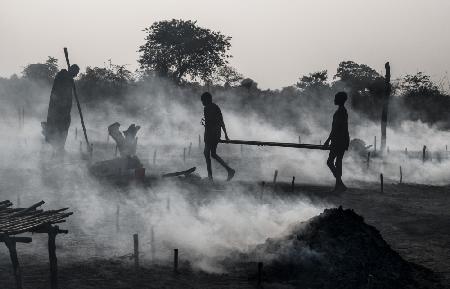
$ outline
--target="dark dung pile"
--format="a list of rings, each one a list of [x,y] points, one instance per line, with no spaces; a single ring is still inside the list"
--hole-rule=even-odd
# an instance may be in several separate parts
[[[381,288],[385,289],[404,288],[442,288],[432,272],[425,268],[406,261],[396,252],[387,243],[376,228],[365,223],[363,218],[351,210],[340,207],[325,210],[322,214],[292,227],[288,234],[281,238],[269,239],[263,244],[257,246],[247,257],[254,260],[262,260],[264,264],[264,279],[266,287],[299,288]]]

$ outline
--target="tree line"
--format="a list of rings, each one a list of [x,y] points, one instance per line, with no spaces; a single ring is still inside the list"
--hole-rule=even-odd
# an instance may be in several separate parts
[[[244,109],[252,111],[281,125],[296,115],[292,105],[305,106],[318,105],[329,100],[336,91],[344,90],[349,93],[351,107],[362,115],[374,121],[379,121],[384,91],[385,79],[380,73],[367,65],[349,61],[342,61],[338,66],[335,73],[330,76],[326,70],[314,72],[300,77],[296,83],[290,86],[274,90],[260,90],[256,81],[245,77],[229,65],[231,38],[219,32],[198,26],[196,22],[172,19],[168,21],[159,21],[144,30],[146,34],[143,45],[139,46],[138,71],[132,72],[124,65],[113,64],[111,60],[102,67],[88,67],[76,80],[81,102],[99,105],[105,101],[121,104],[130,101],[130,94],[145,93],[149,83],[154,85],[164,83],[167,91],[171,85],[185,93],[178,93],[179,101],[193,103],[192,95],[197,95],[204,90],[208,90],[226,95],[236,103],[236,109]],[[394,125],[405,120],[418,120],[450,130],[450,97],[448,93],[431,80],[429,76],[421,72],[414,74],[406,75],[392,83],[391,102],[390,106],[394,107],[389,117],[390,123]],[[28,98],[36,82],[42,86],[50,86],[59,69],[56,58],[50,57],[43,63],[30,64],[24,67],[21,77],[14,75],[9,78],[0,78],[0,98],[5,99],[12,96]],[[278,105],[281,109],[290,108],[279,112],[272,104]]]

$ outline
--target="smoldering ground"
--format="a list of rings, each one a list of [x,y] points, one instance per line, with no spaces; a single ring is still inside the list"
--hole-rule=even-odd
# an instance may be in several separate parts
[[[176,248],[198,268],[216,272],[223,270],[218,261],[232,251],[242,251],[271,237],[280,237],[292,223],[303,221],[317,214],[330,204],[313,202],[306,198],[283,199],[267,193],[263,197],[249,192],[245,186],[235,183],[213,186],[206,184],[208,193],[178,182],[160,182],[148,189],[130,188],[125,191],[100,182],[89,175],[86,162],[80,159],[80,139],[83,143],[81,130],[75,108],[72,112],[72,123],[66,146],[67,154],[63,161],[52,158],[52,150],[44,143],[39,123],[45,118],[49,92],[44,89],[27,110],[23,128],[17,125],[17,107],[11,105],[3,116],[1,148],[1,197],[26,206],[43,199],[47,202],[46,208],[70,207],[75,213],[64,226],[70,230],[69,238],[61,237],[62,246],[71,249],[61,252],[63,258],[80,261],[87,257],[117,257],[129,255],[131,251],[131,234],[139,232],[143,252],[148,252],[155,248],[156,259],[165,260],[170,258],[170,250]],[[124,130],[131,122],[143,126],[138,135],[138,154],[147,168],[147,174],[155,175],[196,165],[201,176],[206,176],[201,143],[198,147],[198,135],[202,139],[202,108],[198,95],[192,94],[190,102],[178,101],[176,97],[183,90],[172,88],[170,97],[165,90],[152,87],[152,94],[129,95],[127,104],[104,103],[101,107],[83,107],[90,138],[94,145],[94,161],[113,158],[114,146],[111,141],[104,149],[97,149],[107,141],[107,125],[119,120]],[[388,130],[388,143],[392,152],[388,164],[374,163],[369,171],[365,171],[365,159],[349,155],[345,160],[344,179],[352,180],[352,186],[359,186],[358,181],[376,181],[382,171],[388,180],[397,181],[399,165],[403,165],[405,182],[448,186],[450,164],[447,153],[439,161],[435,159],[423,163],[420,157],[412,158],[393,151],[403,151],[404,147],[419,153],[423,143],[432,151],[443,152],[450,134],[418,122],[406,122],[401,127]],[[229,161],[231,166],[239,169],[235,180],[254,182],[271,182],[274,170],[279,170],[278,181],[287,182],[295,175],[296,182],[332,185],[333,179],[325,164],[327,152],[257,147],[219,146],[219,154]],[[235,109],[227,101],[227,95],[218,95],[216,101],[222,108],[230,138],[290,142],[297,142],[299,134],[303,143],[320,143],[327,138],[333,110],[332,100],[315,109],[305,104],[300,119],[282,128],[252,112]],[[378,126],[349,109],[351,136],[364,139],[369,144],[379,130]],[[217,180],[224,179],[224,172],[217,165],[213,169]],[[183,151],[191,145],[191,155],[183,161]],[[123,107],[137,107],[136,113],[131,113]],[[156,160],[155,166],[151,160],[156,149]],[[304,129],[296,129],[295,123],[301,123]],[[152,231],[156,242],[150,243]],[[43,240],[35,246],[46,246]],[[117,225],[117,211],[120,219]],[[152,258],[146,253],[145,258]]]

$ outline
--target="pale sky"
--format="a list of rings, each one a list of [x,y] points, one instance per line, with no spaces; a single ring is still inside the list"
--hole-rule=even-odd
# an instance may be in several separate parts
[[[279,88],[293,84],[301,75],[323,69],[329,69],[329,75],[334,75],[339,61],[350,60],[367,64],[382,73],[385,61],[390,61],[394,77],[423,70],[437,80],[448,79],[447,73],[450,69],[450,0],[242,0],[178,0],[126,0],[0,0],[0,76],[8,76],[21,71],[26,64],[45,61],[48,55],[58,58],[60,66],[64,66],[63,46],[69,47],[71,62],[79,64],[83,71],[86,66],[101,66],[109,59],[118,64],[129,64],[129,70],[137,69],[138,48],[144,41],[144,28],[149,26],[155,21],[173,19],[197,20],[198,25],[219,31],[232,37],[231,63],[239,72],[257,81],[262,88]]]

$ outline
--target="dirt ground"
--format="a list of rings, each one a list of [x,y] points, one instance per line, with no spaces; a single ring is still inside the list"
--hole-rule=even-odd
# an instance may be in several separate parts
[[[436,272],[445,288],[450,288],[450,210],[450,187],[441,187],[410,184],[386,184],[382,195],[378,183],[350,183],[348,192],[338,194],[329,193],[331,187],[303,184],[298,184],[292,192],[290,183],[280,183],[275,191],[276,196],[287,199],[300,197],[332,207],[341,205],[345,208],[351,208],[364,217],[367,223],[376,227],[381,233],[383,237],[404,259],[424,266]],[[256,282],[249,271],[230,274],[211,274],[191,269],[187,260],[181,260],[178,273],[174,273],[170,261],[154,263],[147,261],[141,262],[140,273],[136,275],[132,258],[123,257],[99,258],[93,253],[97,250],[108,251],[106,246],[99,248],[98,241],[103,237],[106,241],[108,236],[83,236],[79,234],[76,241],[69,236],[58,236],[59,278],[60,288],[77,288],[81,289],[94,288],[255,288]],[[49,288],[48,275],[48,263],[45,252],[45,237],[33,235],[33,239],[40,239],[33,249],[31,244],[18,245],[19,258],[22,265],[24,288]],[[0,288],[4,289],[15,288],[12,270],[7,250],[4,248],[0,250]],[[75,247],[86,249],[84,260],[70,258],[70,250]],[[247,188],[250,193],[259,192],[260,184],[242,182],[239,184]],[[263,288],[272,288],[270,282],[265,284]],[[225,186],[228,184],[221,183],[216,186]],[[93,237],[98,242],[92,242]]]

